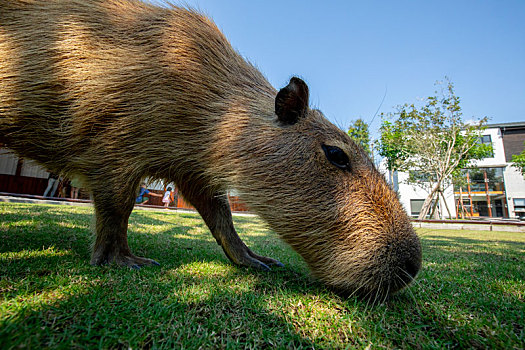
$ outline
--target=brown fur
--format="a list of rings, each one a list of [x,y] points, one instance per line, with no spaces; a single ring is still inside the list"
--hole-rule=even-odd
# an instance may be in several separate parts
[[[263,75],[236,52],[212,22],[196,12],[175,7],[165,9],[131,0],[0,0],[0,140],[21,156],[34,159],[54,171],[81,176],[93,196],[96,214],[96,238],[91,263],[112,263],[134,267],[156,263],[152,260],[134,256],[127,245],[127,224],[139,183],[146,176],[174,181],[184,196],[196,207],[227,256],[237,264],[264,268],[278,261],[253,254],[235,233],[225,192],[234,187],[254,211],[304,258],[319,279],[340,290],[388,295],[409,283],[419,270],[421,257],[419,241],[396,196],[361,149],[344,133],[327,121],[319,111],[308,109],[308,90],[302,81],[294,78],[279,96]],[[339,169],[328,161],[321,145],[337,146],[349,156],[350,171]]]

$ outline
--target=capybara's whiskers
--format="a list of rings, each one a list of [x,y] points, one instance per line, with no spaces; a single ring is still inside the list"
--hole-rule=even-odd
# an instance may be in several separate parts
[[[415,302],[414,303],[416,306],[417,310],[420,315],[421,311],[421,308],[422,306],[418,300],[414,295],[412,290],[409,288],[405,288],[404,291],[408,291],[408,294],[411,300]],[[415,283],[417,286],[419,283],[420,282],[415,279],[413,279],[411,280],[416,282]],[[400,281],[401,282],[403,283],[404,282],[402,278],[399,276],[397,276]],[[407,272],[402,270],[402,272],[406,273]]]

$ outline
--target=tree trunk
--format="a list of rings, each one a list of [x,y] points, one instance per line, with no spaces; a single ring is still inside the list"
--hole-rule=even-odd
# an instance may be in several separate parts
[[[425,219],[429,211],[436,192],[437,192],[441,185],[441,182],[438,182],[431,191],[427,197],[424,202],[420,213],[417,220],[421,220]]]
[[[449,219],[452,219],[452,216],[447,203],[443,192],[440,192],[440,194],[442,198],[446,209],[448,214]]]
[[[418,219],[421,220],[425,219],[430,209],[432,203],[433,195],[434,192],[431,192],[427,197],[424,202],[422,206],[421,211],[419,214]]]
[[[439,200],[439,190],[435,195],[436,197],[433,203],[431,212],[430,217],[430,219],[439,219],[439,210],[437,214],[436,211],[436,210],[438,206]]]
[[[459,188],[460,194],[459,200],[461,204],[461,219],[464,219],[465,217],[465,215],[466,209],[464,208],[463,199],[462,187]],[[459,210],[459,205],[458,208]]]

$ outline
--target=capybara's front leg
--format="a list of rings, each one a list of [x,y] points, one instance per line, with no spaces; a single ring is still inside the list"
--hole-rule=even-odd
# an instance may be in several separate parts
[[[93,198],[95,207],[96,221],[96,240],[93,249],[91,261],[91,265],[101,265],[114,263],[118,265],[138,269],[142,266],[149,265],[159,265],[159,263],[153,260],[133,255],[128,245],[127,234],[128,220],[134,205],[134,198],[129,198],[124,202],[115,201],[115,197],[111,197],[108,193],[98,193],[93,192]]]
[[[270,270],[270,266],[283,266],[283,264],[277,260],[271,258],[258,255],[250,250],[239,237],[233,225],[232,216],[228,200],[225,194],[208,195],[201,193],[198,195],[187,194],[183,192],[181,193],[190,201],[200,213],[217,242],[223,249],[227,257],[235,264],[267,270]]]

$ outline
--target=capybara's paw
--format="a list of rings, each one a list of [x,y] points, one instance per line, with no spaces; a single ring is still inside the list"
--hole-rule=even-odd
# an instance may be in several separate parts
[[[154,265],[157,266],[161,265],[156,261],[151,259],[135,256],[130,254],[128,255],[109,255],[93,256],[91,260],[91,265],[104,265],[114,263],[119,266],[123,266],[128,267],[132,269],[139,269],[144,266]]]
[[[255,259],[269,266],[284,267],[284,264],[277,260],[269,257],[261,256],[256,254],[251,251],[249,251],[250,256]]]
[[[144,266],[148,266],[152,265],[159,266],[161,265],[156,261],[151,259],[130,255],[132,256],[120,256],[116,257],[114,261],[117,265],[122,266],[126,266],[133,269],[137,269],[137,270]]]
[[[285,266],[277,260],[271,258],[258,255],[254,253],[247,247],[244,250],[238,251],[233,254],[226,252],[226,254],[230,260],[236,264],[243,266],[269,271],[271,266],[275,266],[280,267]]]

